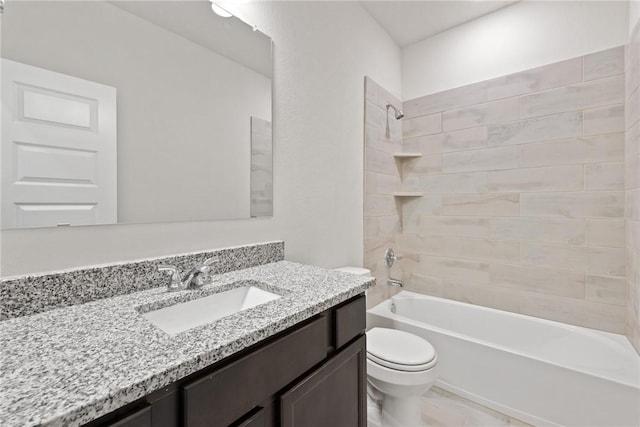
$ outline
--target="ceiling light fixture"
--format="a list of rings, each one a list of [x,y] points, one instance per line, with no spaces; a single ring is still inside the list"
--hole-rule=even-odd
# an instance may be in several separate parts
[[[211,1],[211,8],[214,13],[221,17],[226,18],[233,16],[232,14],[217,4],[213,1]]]

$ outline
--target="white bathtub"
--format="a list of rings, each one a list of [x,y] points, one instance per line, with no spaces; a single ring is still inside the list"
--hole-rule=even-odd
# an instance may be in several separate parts
[[[439,378],[437,386],[493,409],[537,426],[640,426],[640,358],[625,337],[618,335],[459,302],[404,291],[368,311],[367,328],[378,326],[409,331],[425,338],[434,346],[438,354]]]

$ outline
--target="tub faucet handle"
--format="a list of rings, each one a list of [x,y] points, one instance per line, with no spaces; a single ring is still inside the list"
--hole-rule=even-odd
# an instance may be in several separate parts
[[[385,252],[384,257],[384,259],[388,268],[390,268],[394,265],[395,261],[402,258],[402,256],[398,255],[397,256],[395,252],[392,248],[388,248]]]

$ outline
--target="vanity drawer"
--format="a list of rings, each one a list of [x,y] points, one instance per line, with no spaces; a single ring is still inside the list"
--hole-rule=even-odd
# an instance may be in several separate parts
[[[334,342],[335,348],[339,349],[350,341],[364,332],[366,327],[366,300],[364,295],[361,295],[336,308],[334,312],[334,323],[335,327]]]
[[[316,319],[238,360],[206,376],[186,384],[182,389],[184,409],[184,426],[189,427],[205,427],[227,426],[260,404],[263,400],[272,395],[317,364],[326,358],[328,350],[327,339],[329,328],[329,321],[325,314]]]

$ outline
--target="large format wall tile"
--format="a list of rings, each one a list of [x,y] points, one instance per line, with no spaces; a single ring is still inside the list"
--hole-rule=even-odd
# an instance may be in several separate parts
[[[577,298],[583,298],[585,295],[585,274],[581,272],[516,265],[492,264],[490,268],[491,283],[497,286],[509,288],[515,290],[543,293],[546,294]]]
[[[426,215],[433,215],[442,210],[443,202],[442,196],[432,196],[430,195],[417,198],[410,198],[401,202],[402,218],[402,226],[403,232],[419,232],[422,217]]]
[[[617,162],[624,161],[624,133],[617,133],[572,139],[524,145],[520,147],[520,167],[526,167],[547,166],[567,164],[575,164]]]
[[[480,83],[473,84],[429,95],[406,102],[403,105],[404,111],[407,117],[412,117],[431,114],[435,113],[459,108],[484,102],[487,100],[487,85],[484,81]]]
[[[600,217],[621,218],[623,213],[625,204],[623,192],[575,192],[573,193],[525,193],[520,196],[521,212],[522,216],[551,217],[569,217],[573,218]]]
[[[613,163],[601,163],[586,165],[585,168],[585,190],[624,190],[625,186],[624,162],[615,162]]]
[[[563,191],[582,190],[584,187],[584,169],[582,165],[574,165],[570,166],[547,167],[537,168],[524,168],[501,171],[493,171],[488,173],[488,189],[492,192],[523,192],[546,191]]]
[[[502,123],[489,126],[488,133],[488,146],[499,146],[561,139],[580,136],[582,132],[583,124],[583,112],[569,112],[554,115],[506,123]]]
[[[392,194],[401,189],[402,185],[400,168],[392,154],[402,151],[403,126],[401,121],[395,120],[392,113],[387,113],[386,105],[388,101],[400,108],[400,100],[367,77],[365,81],[364,172],[364,267],[369,268],[376,279],[378,286],[371,288],[367,295],[368,308],[390,297],[395,291],[385,286],[390,274],[383,260],[383,254],[387,248],[396,246],[395,239],[401,231],[401,214],[398,201]],[[430,123],[420,123],[422,127]],[[440,122],[439,117],[437,121],[438,127]]]
[[[518,98],[514,97],[471,106],[456,110],[451,110],[442,114],[442,124],[443,130],[447,131],[461,129],[513,120],[517,120],[518,116]]]
[[[576,58],[552,64],[493,79],[488,82],[487,93],[488,100],[491,100],[525,94],[569,85],[581,82],[582,78],[582,69],[583,63],[582,58]]]
[[[420,254],[424,254],[437,256],[442,254],[444,242],[442,237],[438,236],[428,236],[420,234],[402,234],[397,237],[397,243],[399,248],[401,248],[402,253]]]
[[[502,240],[509,240],[537,242],[559,243],[573,245],[581,245],[585,243],[585,225],[583,219],[545,218],[515,217],[517,218],[489,218],[489,237],[493,239]]]
[[[393,175],[374,171],[367,168],[365,172],[365,193],[383,195],[381,194],[390,195],[401,188],[401,179],[397,174]]]
[[[405,267],[409,272],[419,272],[436,276],[441,277],[445,280],[475,284],[488,284],[490,275],[489,269],[491,264],[484,262],[469,260],[446,258],[427,255],[419,255],[418,260],[413,262],[407,263]]]
[[[380,240],[399,234],[401,230],[400,216],[396,215],[391,215],[393,216],[366,217],[364,223],[364,233],[365,239],[376,239]]]
[[[624,236],[624,218],[606,219],[598,219],[592,218],[586,220],[586,238],[587,244],[591,246],[614,247],[623,248],[625,243]]]
[[[466,151],[444,153],[442,156],[442,171],[446,173],[453,173],[497,170],[517,168],[518,162],[518,151],[517,147],[500,147],[498,148],[490,148]]]
[[[497,293],[495,288],[491,286],[479,286],[475,283],[458,281],[445,280],[443,288],[443,297],[471,304],[480,305],[502,310],[515,311],[519,310],[518,301],[509,294],[509,290],[503,288]]]
[[[495,241],[495,240],[448,236],[443,238],[443,243],[442,252],[445,256],[477,260],[505,262],[516,262],[520,259],[519,242],[505,241]]]
[[[624,45],[618,47],[598,52],[583,57],[584,69],[583,73],[585,82],[586,81],[597,79],[623,74],[625,70],[625,59],[624,55],[625,49]]]
[[[520,199],[518,194],[473,194],[469,195],[463,194],[461,195],[446,195],[442,197],[442,208],[438,211],[440,215],[463,216],[518,216],[520,208]]]
[[[487,192],[487,172],[473,172],[469,173],[455,173],[431,175],[419,176],[416,185],[417,189],[430,194],[445,194],[468,193],[482,193]],[[406,178],[405,181],[409,180],[411,178]]]
[[[390,139],[385,137],[386,130],[371,123],[365,123],[365,129],[364,133],[365,137],[365,147],[375,149],[379,151],[390,153],[402,151],[402,136],[400,131],[398,135],[392,134]]]
[[[396,242],[404,257],[401,261],[406,286],[421,292],[613,332],[631,331],[627,334],[640,345],[640,322],[625,320],[640,312],[640,241],[640,212],[640,90],[640,50],[619,47],[404,102],[404,151],[423,153],[422,159],[402,160],[401,188],[424,193],[423,197],[397,200],[402,221]]]
[[[488,146],[488,129],[485,125],[478,127],[474,127],[456,131],[452,131],[443,133],[444,138],[442,144],[442,151],[447,152],[454,151],[467,150],[479,148],[484,148]]]
[[[403,126],[403,134],[404,138],[408,138],[439,133],[442,129],[442,118],[440,113],[436,114],[421,116],[409,119],[404,119]],[[390,120],[394,120],[391,117]]]
[[[570,86],[522,96],[520,100],[520,118],[526,118],[535,117],[569,111],[581,110],[614,104],[624,103],[624,76],[620,75],[586,82]]]
[[[407,138],[403,141],[403,145],[396,151],[401,152],[403,151],[408,152],[418,152],[426,155],[429,154],[437,154],[443,152],[443,143],[445,139],[445,135],[442,132],[434,135],[425,135],[411,138]]]
[[[424,235],[430,235],[453,236],[466,237],[489,238],[489,218],[457,217],[423,216],[420,225],[421,227],[420,232]]]
[[[561,322],[618,333],[624,332],[625,317],[623,311],[620,306],[609,304],[604,304],[587,301],[583,299],[564,298],[539,294],[529,293],[526,297],[522,298],[520,306],[520,312],[524,314],[541,317]]]
[[[626,281],[624,277],[617,277],[590,275],[586,275],[586,299],[591,301],[622,306],[624,306],[626,302],[626,296],[627,290],[626,285]]]
[[[608,106],[601,107],[584,111],[583,120],[584,122],[583,135],[593,135],[610,133],[623,132],[625,131],[625,121],[624,104],[616,104]]]
[[[626,193],[626,197],[625,216],[628,220],[635,221],[640,221],[640,187],[635,189],[627,190]]]
[[[625,173],[624,178],[625,188],[629,189],[640,188],[640,155],[630,156],[632,155],[627,155],[626,158],[624,171]]]
[[[442,155],[438,154],[427,155],[413,159],[408,159],[403,161],[402,170],[405,177],[408,174],[414,174],[418,175],[440,173],[442,170]]]
[[[617,248],[606,248],[575,246],[548,245],[531,243],[521,243],[521,260],[524,265],[530,265],[544,267],[566,269],[606,275],[623,277],[625,273],[624,250]]]
[[[405,289],[411,291],[436,296],[442,296],[443,288],[443,279],[440,277],[432,276],[417,272],[408,272],[403,275]]]
[[[397,175],[398,172],[395,160],[391,153],[370,148],[367,148],[365,155],[365,170],[392,175]]]
[[[393,215],[397,214],[396,200],[393,195],[387,195],[369,194],[366,199],[365,206],[365,210],[368,214],[368,216],[382,216]]]
[[[626,123],[631,124],[635,123],[640,115],[640,88],[636,88],[634,92],[628,97],[626,102],[625,111]]]

